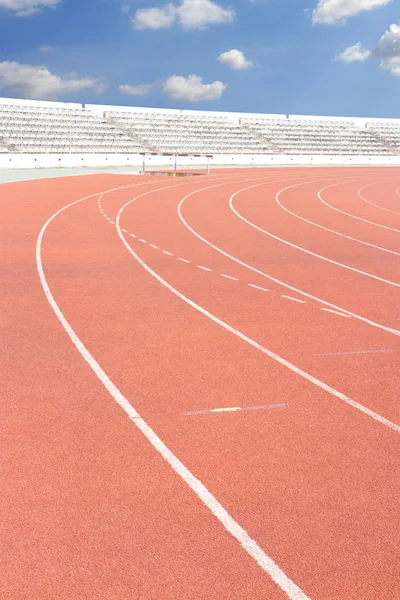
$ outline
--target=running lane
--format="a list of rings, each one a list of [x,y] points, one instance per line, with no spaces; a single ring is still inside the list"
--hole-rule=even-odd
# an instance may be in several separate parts
[[[1,600],[62,600],[99,598],[103,600],[202,598],[284,598],[283,594],[159,456],[110,397],[66,336],[45,298],[36,272],[35,245],[41,226],[56,210],[78,198],[133,181],[130,177],[98,176],[1,186],[1,269],[3,288],[1,297],[2,357],[1,371],[2,407],[2,540],[0,588]],[[141,281],[131,269],[132,263],[96,206],[97,198],[84,201],[94,209],[89,222],[78,210],[70,212],[71,221],[60,221],[44,242],[45,267],[53,272],[75,318],[89,308],[92,333],[96,336],[99,356],[104,348],[114,351],[120,342],[116,364],[129,360],[124,379],[135,384],[132,402],[140,394],[149,372],[135,369],[135,350],[157,362],[154,355],[146,353],[140,314],[132,311],[131,296],[140,293]],[[139,178],[133,182],[146,188],[172,184]],[[145,315],[152,301],[148,294],[143,309]],[[127,333],[130,343],[125,346],[122,333]],[[153,347],[157,355],[163,350],[159,345]],[[121,337],[118,343],[107,331]],[[152,383],[146,389],[152,399]],[[109,314],[101,313],[105,305]]]
[[[99,212],[96,200],[73,206],[52,222],[46,235],[43,257],[49,284],[67,319],[112,379],[172,450],[209,489],[272,558],[311,598],[395,598],[399,596],[398,565],[393,549],[399,544],[399,516],[397,506],[400,483],[395,475],[399,457],[399,434],[333,397],[217,325],[167,290],[129,254],[112,226]],[[180,251],[188,261],[192,248],[185,242],[180,248],[158,244],[155,237],[169,234],[170,245],[184,234],[176,215],[176,205],[184,190],[176,188],[160,195],[158,210],[147,220],[158,192],[134,202],[122,213],[121,226],[129,232],[137,224],[139,239],[125,234],[135,252],[163,277],[188,293],[208,295],[208,306],[216,310],[232,301],[232,317],[253,322],[271,321],[279,327],[292,309],[254,311],[242,289],[226,287],[240,282],[220,277],[217,284],[209,284],[212,273],[195,267],[196,277],[181,269],[192,266],[160,251]],[[270,592],[248,591],[245,586],[254,584],[245,564],[239,560],[236,565],[241,582],[238,586],[224,568],[218,570],[223,581],[218,597],[272,597]],[[102,206],[108,215],[136,195],[122,191],[103,198]],[[186,414],[220,407],[249,407],[270,406],[260,410]],[[237,271],[228,272],[216,254],[213,266],[236,278]],[[221,555],[207,549],[209,560],[218,569]],[[81,255],[74,261],[69,245],[71,234]],[[196,261],[205,267],[206,251],[199,248]],[[190,593],[179,576],[181,596],[187,597]],[[199,523],[190,530],[195,541],[203,524]],[[210,597],[207,589],[193,594],[195,598]],[[307,353],[307,342],[298,336],[297,343]],[[264,585],[266,575],[259,571],[258,585]],[[204,211],[209,194],[200,195]],[[179,539],[182,523],[177,519],[176,534]],[[241,312],[235,315],[239,295],[241,299]],[[153,230],[144,231],[143,223],[153,224]],[[283,299],[287,306],[298,306],[295,302]],[[219,199],[215,188],[211,196],[213,201]],[[161,566],[164,560],[161,551],[158,556]]]

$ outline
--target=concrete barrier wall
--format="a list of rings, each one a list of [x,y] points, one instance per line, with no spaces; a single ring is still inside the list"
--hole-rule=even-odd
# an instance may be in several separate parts
[[[258,155],[222,155],[215,155],[210,161],[211,167],[258,166],[358,166],[400,166],[400,156],[314,156]],[[64,154],[60,155],[54,154],[0,154],[0,169],[15,169],[85,167],[133,167],[138,170],[142,170],[143,162],[143,156],[136,154],[110,154],[106,155],[100,154]],[[149,156],[145,157],[146,169],[161,168],[172,168],[174,164],[174,156]],[[178,168],[205,168],[207,163],[206,157],[189,157],[177,157]]]

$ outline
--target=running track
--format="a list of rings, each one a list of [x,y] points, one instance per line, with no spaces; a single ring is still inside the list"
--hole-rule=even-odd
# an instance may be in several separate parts
[[[0,299],[1,352],[2,472],[0,495],[2,506],[0,600],[307,600],[387,600],[400,598],[400,450],[399,363],[400,337],[400,172],[395,169],[331,169],[222,170],[209,176],[182,179],[100,175],[11,183],[0,185],[1,292]]]

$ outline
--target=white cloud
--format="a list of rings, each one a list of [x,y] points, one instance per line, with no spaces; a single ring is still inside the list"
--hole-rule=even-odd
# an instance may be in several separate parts
[[[253,63],[245,58],[244,54],[239,50],[233,49],[223,53],[217,58],[218,61],[232,69],[247,69],[252,67]]]
[[[16,16],[23,17],[30,16],[37,13],[46,8],[54,8],[63,0],[0,0],[0,8]]]
[[[319,0],[317,7],[312,12],[312,22],[315,24],[326,24],[343,23],[350,17],[354,16],[364,11],[368,11],[380,6],[388,4],[392,0]]]
[[[400,25],[393,24],[389,26],[389,30],[384,33],[380,39],[376,48],[372,53],[372,57],[379,60],[381,68],[385,69],[389,69],[394,76],[400,76]]]
[[[46,45],[42,45],[39,47],[39,51],[42,53],[47,53],[52,51],[52,48],[50,46]]]
[[[202,78],[192,74],[186,78],[184,77],[175,75],[168,78],[163,86],[164,93],[170,98],[187,100],[193,102],[215,100],[220,98],[225,90],[227,85],[219,81],[215,81],[210,84],[204,84]]]
[[[78,92],[85,89],[92,89],[98,93],[102,93],[106,87],[100,80],[88,77],[78,78],[69,76],[64,79],[57,75],[53,74],[44,66],[37,66],[6,61],[0,63],[0,89],[17,95],[23,98],[40,99],[56,99],[60,97]]]
[[[119,86],[119,90],[122,94],[138,96],[146,95],[151,91],[155,84],[139,84],[135,85],[123,84]]]
[[[168,28],[177,22],[185,29],[204,29],[211,24],[229,23],[233,21],[235,15],[235,11],[229,8],[225,8],[211,0],[180,0],[179,5],[168,3],[160,7],[144,8],[137,10],[132,21],[134,28],[139,30]]]
[[[363,48],[360,42],[359,42],[354,45],[345,49],[342,53],[338,54],[334,59],[339,61],[348,63],[351,62],[362,62],[368,59],[371,55],[371,51]]]
[[[133,19],[132,18],[132,23],[135,29],[139,30],[150,29],[154,30],[171,27],[174,23],[176,19],[176,7],[170,3],[160,7],[154,7],[146,9],[144,8],[137,10]]]

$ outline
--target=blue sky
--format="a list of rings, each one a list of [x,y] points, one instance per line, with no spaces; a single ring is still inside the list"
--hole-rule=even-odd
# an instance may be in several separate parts
[[[400,9],[398,0],[305,0],[237,0],[231,1],[191,0],[119,0],[0,0],[0,97],[34,97],[91,103],[252,112],[353,116],[400,117]],[[225,61],[216,58],[234,49],[240,51],[247,61],[246,68],[231,68],[239,65],[229,53]],[[120,85],[131,86],[131,96],[119,90]],[[349,48],[346,58],[334,59]],[[148,88],[136,88],[140,84],[149,84]],[[202,79],[188,80],[190,74]],[[359,42],[360,53],[353,47]]]

